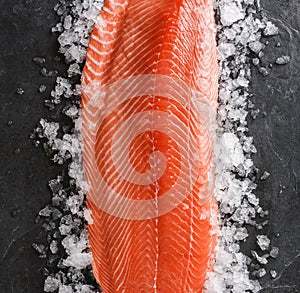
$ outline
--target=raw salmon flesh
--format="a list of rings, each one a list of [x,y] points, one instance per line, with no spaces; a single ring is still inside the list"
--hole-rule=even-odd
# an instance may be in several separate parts
[[[213,196],[213,168],[212,159],[214,124],[217,105],[218,75],[214,18],[212,0],[107,0],[97,19],[91,36],[82,79],[82,129],[85,178],[89,186],[87,194],[87,204],[92,213],[93,223],[88,225],[89,238],[93,260],[92,264],[95,277],[104,293],[128,292],[133,293],[166,293],[203,292],[207,273],[213,266],[217,236],[217,204]]]

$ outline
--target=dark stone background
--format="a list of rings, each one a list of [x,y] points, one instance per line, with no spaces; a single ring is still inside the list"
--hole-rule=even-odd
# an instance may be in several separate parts
[[[49,111],[44,106],[44,97],[48,96],[54,84],[55,78],[47,79],[41,76],[38,67],[31,61],[34,56],[43,56],[48,60],[47,68],[62,71],[65,66],[52,61],[57,51],[56,36],[50,32],[50,28],[57,22],[53,10],[56,0],[0,0],[0,146],[0,292],[15,293],[29,292],[34,293],[42,292],[43,281],[42,270],[45,260],[38,258],[31,246],[36,239],[41,237],[41,227],[33,222],[38,211],[48,203],[50,198],[47,181],[61,172],[60,168],[52,164],[42,151],[33,146],[28,138],[40,117],[49,117]],[[298,53],[300,49],[300,4],[298,0],[283,1],[279,0],[263,1],[264,12],[280,27],[280,35],[269,39],[269,44],[265,50],[264,65],[275,62],[276,58],[284,54],[290,55],[292,59],[288,65],[282,66],[274,65],[269,76],[264,78],[254,67],[252,83],[253,101],[261,111],[256,120],[250,122],[249,127],[258,151],[255,160],[256,165],[262,172],[267,169],[272,175],[265,181],[260,181],[257,191],[263,207],[270,210],[270,223],[265,230],[274,245],[280,248],[280,254],[276,260],[271,260],[266,267],[278,271],[278,277],[272,280],[268,275],[262,281],[266,288],[260,292],[300,292],[300,231],[299,214],[300,204],[298,188],[299,180],[298,176],[300,167],[299,156],[300,135],[299,127],[300,119],[299,115],[300,77],[300,57]],[[41,84],[47,85],[47,91],[42,96],[37,90]],[[246,250],[255,248],[254,239],[250,240]],[[21,86],[26,92],[22,95],[18,95],[15,90]],[[279,48],[274,45],[279,41],[283,44]],[[13,121],[12,125],[8,127],[8,121]]]

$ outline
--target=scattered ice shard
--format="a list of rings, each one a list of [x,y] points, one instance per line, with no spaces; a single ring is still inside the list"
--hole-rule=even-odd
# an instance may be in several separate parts
[[[276,278],[277,274],[278,273],[274,270],[272,270],[271,269],[270,274],[272,278]]]
[[[268,21],[266,24],[266,26],[264,30],[264,35],[266,36],[270,36],[277,35],[279,32],[278,26],[277,28],[271,21]]]
[[[17,94],[22,95],[26,92],[21,88],[17,88],[17,92],[16,90]]]
[[[254,41],[254,42],[249,43],[249,47],[254,53],[258,54],[264,47],[263,43],[262,43],[258,41]]]
[[[260,178],[260,180],[266,180],[271,174],[268,172],[266,171],[265,170]]]
[[[45,85],[41,85],[39,88],[39,92],[42,93],[44,93],[46,90],[46,86]]]
[[[258,235],[256,236],[257,240],[257,243],[261,249],[262,250],[264,251],[268,249],[270,245],[270,240],[267,236],[263,235]]]
[[[283,55],[285,56],[278,57],[276,60],[276,64],[280,65],[284,65],[290,62],[290,58],[291,60],[290,56]]]
[[[51,276],[48,276],[45,281],[44,286],[44,291],[47,292],[52,292],[56,291],[59,287],[60,285],[60,281],[55,278]]]
[[[279,248],[275,247],[272,247],[271,251],[270,252],[270,256],[273,258],[277,258],[277,257],[279,253]]]

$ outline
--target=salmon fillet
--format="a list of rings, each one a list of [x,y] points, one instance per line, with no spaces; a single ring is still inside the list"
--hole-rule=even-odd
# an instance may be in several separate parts
[[[88,226],[90,244],[93,257],[93,268],[94,274],[104,293],[128,292],[132,293],[153,292],[166,293],[203,292],[207,271],[212,269],[217,238],[217,225],[216,221],[217,205],[213,197],[213,178],[212,153],[218,86],[218,73],[212,0],[107,0],[98,18],[90,39],[82,80],[82,125],[84,166],[85,177],[89,187],[87,194],[87,204],[92,213],[93,223]]]

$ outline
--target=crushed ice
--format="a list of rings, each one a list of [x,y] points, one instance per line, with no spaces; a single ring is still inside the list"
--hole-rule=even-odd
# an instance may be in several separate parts
[[[259,206],[259,199],[254,195],[256,172],[251,156],[256,150],[252,138],[247,135],[247,116],[256,117],[260,110],[254,110],[248,88],[251,75],[250,63],[254,64],[263,75],[269,75],[269,69],[260,66],[260,59],[265,46],[260,40],[262,36],[270,36],[278,34],[278,29],[275,25],[259,15],[259,0],[215,0],[214,5],[218,21],[218,43],[220,74],[220,86],[218,118],[218,142],[215,153],[218,161],[216,172],[216,194],[220,209],[220,233],[215,266],[206,283],[207,293],[242,292],[258,292],[261,288],[258,279],[267,274],[264,267],[269,257],[276,258],[278,254],[278,248],[272,247],[270,251],[270,241],[265,235],[257,235],[257,243],[260,251],[253,251],[251,256],[244,255],[240,250],[240,241],[247,241],[249,233],[245,225],[253,225],[260,230],[267,224],[267,220],[257,225],[255,218],[258,214],[263,219],[269,214]],[[47,244],[32,244],[40,256],[47,259],[47,265],[44,271],[45,277],[44,292],[70,293],[75,292],[89,293],[100,292],[93,278],[91,268],[91,254],[88,249],[88,245],[86,223],[93,223],[91,212],[85,208],[85,193],[87,186],[84,180],[82,164],[80,128],[81,127],[79,98],[81,90],[78,80],[85,57],[89,37],[96,18],[103,4],[103,0],[59,0],[54,8],[60,20],[51,31],[58,33],[59,53],[63,54],[68,67],[65,77],[59,76],[57,71],[45,69],[45,58],[35,57],[32,61],[40,66],[42,75],[48,78],[57,76],[55,87],[45,104],[51,111],[67,100],[62,112],[73,120],[74,128],[69,128],[61,123],[41,119],[35,133],[37,144],[42,143],[45,150],[56,164],[68,164],[68,174],[49,181],[49,186],[53,194],[51,204],[40,211],[37,219],[47,233]],[[288,64],[290,56],[281,56],[274,62],[280,65]],[[252,273],[256,280],[250,276],[249,268],[254,260],[259,264]],[[266,170],[260,180],[266,180],[270,175]],[[42,94],[47,89],[42,84],[39,89]],[[270,270],[270,274],[274,279],[277,273]],[[256,56],[251,59],[248,58],[250,51]]]
[[[272,248],[269,253],[270,239],[264,235],[257,235],[257,242],[260,252],[252,251],[248,257],[240,251],[240,243],[246,241],[249,234],[247,227],[253,224],[260,231],[268,222],[267,218],[259,225],[256,221],[257,216],[264,218],[269,214],[259,206],[259,200],[254,193],[256,186],[257,172],[252,160],[252,154],[256,152],[252,137],[248,137],[247,117],[249,113],[254,120],[260,111],[254,110],[248,86],[251,79],[251,63],[258,67],[266,44],[261,42],[262,36],[272,36],[278,34],[278,29],[275,25],[264,18],[259,12],[259,1],[251,0],[216,0],[214,5],[217,17],[219,62],[220,72],[219,102],[218,119],[218,141],[215,148],[216,166],[216,185],[215,194],[219,202],[220,216],[220,226],[219,243],[214,271],[209,273],[209,277],[206,283],[207,293],[258,292],[261,288],[258,279],[266,275],[266,270],[263,266],[268,263],[268,257],[278,255],[278,249]],[[264,76],[269,75],[269,69],[261,67],[257,70]],[[275,63],[288,63],[289,59],[283,56]],[[266,180],[270,175],[266,170],[261,176],[260,180]],[[250,274],[250,266],[256,267]],[[272,270],[271,277],[276,274]]]
[[[45,67],[46,59],[39,57],[33,58],[33,62],[40,66],[42,75],[48,78],[57,76],[55,88],[51,92],[51,96],[44,104],[51,110],[65,103],[62,112],[73,120],[73,128],[58,122],[41,119],[34,135],[37,145],[41,143],[54,162],[58,164],[68,164],[68,174],[49,181],[49,186],[53,194],[51,203],[39,212],[37,221],[42,223],[42,227],[47,233],[47,244],[33,244],[34,249],[38,252],[40,256],[47,259],[47,263],[44,273],[46,277],[44,285],[44,292],[70,293],[75,292],[85,293],[100,292],[98,287],[93,278],[91,267],[92,256],[88,249],[89,247],[87,235],[86,223],[93,223],[91,212],[85,208],[85,193],[87,186],[84,180],[82,162],[80,128],[81,127],[79,98],[81,91],[77,78],[81,73],[82,64],[85,58],[88,40],[96,18],[104,2],[97,0],[75,0],[71,1],[59,0],[54,9],[60,18],[59,23],[53,28],[53,32],[59,32],[58,40],[60,44],[59,52],[63,54],[68,65],[67,77],[61,76],[54,70],[49,70]],[[40,94],[46,91],[46,87],[42,84],[39,89]]]

